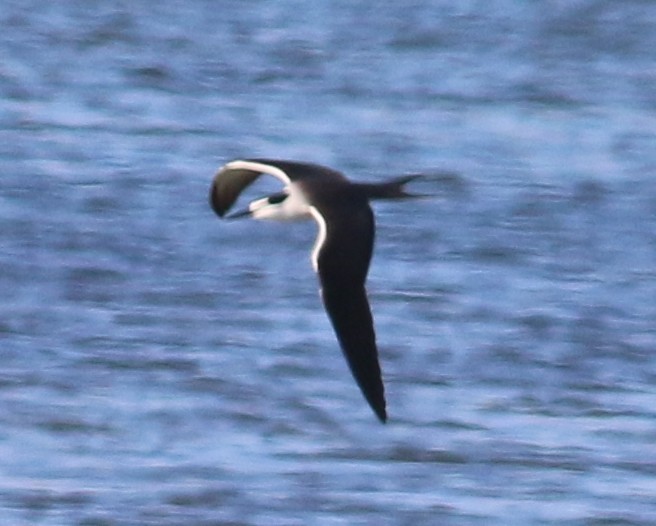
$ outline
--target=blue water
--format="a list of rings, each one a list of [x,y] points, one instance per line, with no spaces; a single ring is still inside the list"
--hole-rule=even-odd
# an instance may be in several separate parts
[[[1,524],[150,525],[198,524],[269,525],[488,525],[493,524],[644,525],[656,523],[656,5],[646,1],[495,2],[176,2],[3,1],[0,11],[0,516]],[[302,159],[332,166],[361,181],[414,172],[428,174],[414,189],[435,195],[430,200],[376,205],[378,237],[369,283],[387,389],[390,422],[379,425],[351,379],[319,300],[308,256],[316,226],[220,222],[207,205],[209,183],[220,164],[239,156]]]

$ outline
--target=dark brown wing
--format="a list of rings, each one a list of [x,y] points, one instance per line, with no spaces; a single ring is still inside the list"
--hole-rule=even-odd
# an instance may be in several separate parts
[[[325,206],[319,201],[316,207],[325,224],[326,232],[324,243],[319,250],[317,261],[323,301],[344,354],[354,377],[366,399],[380,420],[385,422],[387,417],[382,375],[379,363],[373,320],[365,288],[365,282],[372,253],[374,238],[374,220],[372,211],[365,197],[348,194],[339,199],[333,195],[329,206]]]
[[[255,181],[260,175],[265,174],[273,175],[286,185],[290,183],[290,178],[286,172],[278,166],[260,160],[235,160],[222,167],[214,177],[210,190],[210,204],[214,211],[221,217],[230,209],[244,189]]]

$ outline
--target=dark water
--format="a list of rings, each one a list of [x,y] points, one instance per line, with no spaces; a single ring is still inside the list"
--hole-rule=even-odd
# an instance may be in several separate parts
[[[0,520],[3,524],[158,525],[188,524],[345,525],[489,524],[648,525],[656,521],[656,3],[643,1],[366,3],[362,2],[31,2],[6,0],[0,10],[0,359]],[[360,180],[419,171],[431,174],[415,189],[436,195],[432,200],[377,206],[378,242],[369,282],[387,388],[391,422],[378,425],[351,379],[320,304],[308,254],[316,229],[313,224],[220,223],[207,206],[207,188],[218,165],[240,155],[297,158],[331,165]]]

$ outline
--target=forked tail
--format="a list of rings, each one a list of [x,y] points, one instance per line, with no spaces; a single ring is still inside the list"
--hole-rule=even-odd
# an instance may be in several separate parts
[[[414,194],[406,192],[404,185],[423,176],[420,174],[413,174],[400,177],[394,179],[383,183],[362,183],[358,185],[364,190],[369,199],[397,199],[423,197],[421,194]]]

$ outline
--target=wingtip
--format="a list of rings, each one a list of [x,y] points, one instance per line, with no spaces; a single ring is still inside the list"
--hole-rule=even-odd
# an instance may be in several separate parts
[[[210,188],[209,197],[209,202],[210,206],[217,216],[223,218],[227,210],[220,198],[219,192],[217,191],[216,184],[216,177]]]
[[[382,404],[377,404],[369,403],[372,409],[379,420],[383,424],[387,423],[388,416],[387,414],[385,402],[383,400]]]

